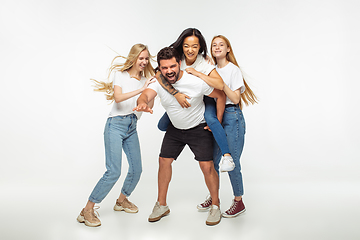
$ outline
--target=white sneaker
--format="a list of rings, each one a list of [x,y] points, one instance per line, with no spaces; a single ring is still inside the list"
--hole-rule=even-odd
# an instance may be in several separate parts
[[[209,214],[207,219],[206,222],[207,225],[216,225],[220,222],[221,218],[221,213],[220,208],[216,205],[212,205],[210,208]]]
[[[219,164],[219,168],[220,172],[227,172],[232,171],[235,167],[235,165],[231,156],[222,156],[221,160]]]
[[[156,202],[156,203],[151,214],[148,219],[149,222],[155,222],[159,220],[164,216],[168,215],[170,212],[170,210],[168,206],[163,206],[158,203],[160,202]]]

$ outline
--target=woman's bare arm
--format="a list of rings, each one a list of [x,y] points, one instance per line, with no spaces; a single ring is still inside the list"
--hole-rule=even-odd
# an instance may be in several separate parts
[[[197,71],[193,68],[185,68],[186,72],[198,77],[205,81],[208,85],[216,89],[223,90],[224,86],[224,83],[221,77],[215,69],[214,69],[207,75],[203,73]]]
[[[148,78],[150,79],[147,79],[144,85],[140,88],[136,90],[130,92],[124,93],[122,93],[122,89],[120,86],[116,85],[114,87],[114,98],[116,103],[118,103],[124,101],[133,97],[143,92],[147,87],[147,86],[155,81],[153,78]]]
[[[223,90],[227,96],[234,104],[238,104],[240,102],[241,96],[240,89],[238,89],[234,91],[232,91],[225,83],[224,86],[224,90]]]

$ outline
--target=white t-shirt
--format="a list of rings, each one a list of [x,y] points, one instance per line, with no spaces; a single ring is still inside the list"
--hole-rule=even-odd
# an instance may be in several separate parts
[[[219,69],[216,65],[216,70],[222,78],[225,84],[233,91],[240,89],[240,93],[243,93],[245,90],[245,88],[242,74],[240,70],[237,66],[230,62],[224,67]],[[226,98],[226,104],[236,104],[238,103],[233,103],[227,96]]]
[[[114,75],[113,76],[113,87],[116,85],[121,87],[122,89],[122,93],[124,93],[131,92],[140,88],[144,85],[146,81],[146,77],[143,77],[139,80],[135,78],[131,78],[128,72],[126,71],[123,72],[119,71],[115,71]],[[133,113],[137,116],[138,119],[140,119],[142,112],[133,111],[131,110],[137,106],[137,100],[140,95],[140,94],[137,95],[124,101],[118,103],[114,102],[113,105],[112,109],[108,117],[123,116]]]
[[[185,57],[182,58],[180,69],[183,70],[190,67],[193,68],[197,71],[202,73],[206,75],[209,75],[212,70],[215,69],[215,66],[207,62],[201,54],[199,54],[198,53],[197,58],[193,64],[189,66],[187,65],[186,64]]]
[[[178,91],[187,95],[192,99],[188,99],[188,101],[192,106],[188,108],[182,108],[174,96],[167,92],[157,81],[149,85],[148,88],[152,89],[157,92],[158,96],[160,97],[162,106],[164,107],[172,123],[176,128],[181,129],[189,129],[199,125],[201,123],[205,122],[204,116],[205,106],[203,100],[203,96],[211,94],[214,89],[205,83],[204,81],[197,77],[190,74],[188,74],[184,71],[182,77],[176,83],[172,84]]]

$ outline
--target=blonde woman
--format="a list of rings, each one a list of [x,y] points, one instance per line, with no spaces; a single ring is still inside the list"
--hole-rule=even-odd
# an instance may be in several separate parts
[[[245,208],[242,198],[243,192],[243,183],[241,171],[240,160],[244,144],[245,126],[245,122],[242,111],[242,106],[257,103],[257,98],[246,82],[235,58],[232,48],[228,39],[221,35],[213,37],[211,44],[211,54],[216,66],[216,70],[222,78],[225,84],[223,90],[227,96],[226,101],[225,109],[223,117],[222,125],[226,133],[231,155],[232,155],[235,166],[234,170],[228,172],[233,191],[234,197],[233,202],[229,209],[222,213],[222,217],[235,217],[244,212]],[[219,146],[214,145],[214,164],[218,173],[218,167],[221,157]]]
[[[149,62],[150,56],[147,46],[141,44],[137,44],[132,47],[124,64],[115,64],[114,61],[121,56],[115,57],[110,68],[109,78],[112,75],[112,82],[101,82],[94,80],[96,84],[95,91],[99,91],[106,92],[107,99],[115,102],[107,120],[104,132],[104,136],[106,159],[106,171],[96,185],[91,194],[86,205],[82,210],[77,220],[86,225],[92,227],[100,226],[101,223],[94,211],[94,205],[101,202],[105,198],[119,178],[121,173],[122,155],[122,149],[126,155],[129,165],[128,173],[124,181],[119,198],[116,201],[114,208],[117,211],[124,211],[130,213],[134,213],[138,212],[138,207],[127,199],[135,188],[140,178],[142,170],[140,147],[136,128],[137,122],[142,113],[132,111],[140,94],[148,85],[155,81],[150,77],[154,75],[154,70]]]

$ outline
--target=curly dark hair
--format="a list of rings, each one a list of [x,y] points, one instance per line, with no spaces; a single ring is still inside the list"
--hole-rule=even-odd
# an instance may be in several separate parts
[[[181,59],[180,56],[175,48],[171,47],[165,47],[158,52],[157,57],[157,62],[159,67],[160,65],[160,60],[164,60],[173,59],[171,58],[175,57],[176,61],[177,62],[179,63]]]

